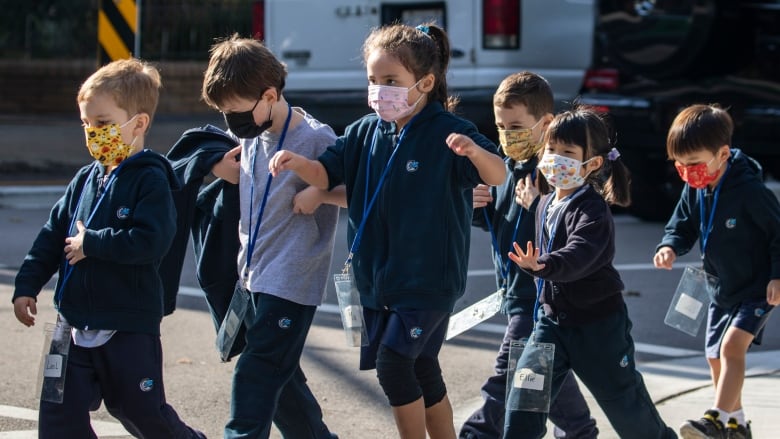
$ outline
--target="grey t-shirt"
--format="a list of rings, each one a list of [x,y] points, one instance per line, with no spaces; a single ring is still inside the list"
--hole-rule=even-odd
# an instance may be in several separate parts
[[[338,216],[338,206],[323,204],[311,215],[293,213],[293,199],[296,194],[309,186],[292,171],[283,171],[271,180],[270,189],[257,236],[248,276],[244,276],[250,229],[253,235],[269,175],[268,164],[270,159],[276,152],[281,135],[267,132],[256,139],[241,139],[240,204],[241,213],[239,229],[241,248],[238,257],[238,271],[240,277],[251,291],[273,295],[303,305],[319,306],[323,301],[329,274]],[[293,110],[304,116],[303,121],[288,130],[282,149],[291,151],[314,160],[329,146],[335,143],[336,136],[330,127],[316,120],[296,106]],[[249,171],[256,154],[253,174]],[[250,202],[252,206],[252,218],[250,218]]]

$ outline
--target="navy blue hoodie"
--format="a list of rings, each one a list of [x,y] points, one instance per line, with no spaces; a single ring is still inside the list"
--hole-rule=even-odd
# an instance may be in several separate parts
[[[48,220],[39,233],[16,276],[14,298],[21,296],[36,297],[55,272],[60,271],[55,291],[55,306],[72,326],[82,329],[99,329],[158,334],[163,312],[163,287],[158,271],[160,260],[167,251],[176,232],[174,207],[171,192],[179,186],[168,161],[162,156],[148,149],[133,155],[112,173],[113,183],[106,189],[105,169],[95,162],[80,169],[67,187],[64,195],[53,207]],[[87,228],[83,243],[86,258],[76,263],[66,281],[64,253],[65,239],[76,234],[75,220],[82,220]],[[103,193],[102,202],[94,208]]]
[[[503,267],[508,266],[507,290],[502,305],[502,312],[509,315],[523,314],[531,315],[536,297],[536,287],[532,277],[508,259],[508,252],[513,251],[512,240],[517,225],[515,241],[524,248],[527,242],[535,239],[534,213],[538,202],[539,196],[527,210],[515,202],[515,188],[518,182],[523,180],[526,176],[535,172],[539,160],[535,157],[518,165],[511,159],[506,159],[508,166],[505,182],[501,185],[489,188],[494,200],[483,208],[474,210],[473,225],[489,232],[486,214],[496,239],[499,249],[491,247],[496,274],[497,286],[501,287]],[[502,259],[497,258],[496,249]]]
[[[463,133],[484,149],[497,154],[496,145],[479,133],[472,123],[444,110],[439,102],[427,104],[410,122],[390,170],[367,220],[361,243],[353,262],[354,274],[362,305],[372,309],[391,308],[406,308],[451,312],[457,299],[462,296],[466,285],[473,205],[472,189],[482,182],[477,170],[468,158],[457,155],[450,150],[445,141],[450,132]],[[375,114],[370,114],[350,125],[336,143],[319,157],[328,174],[330,188],[345,183],[349,208],[348,239],[351,245],[362,218],[366,199],[374,195],[381,174],[397,142],[395,123],[381,122]],[[366,163],[371,153],[370,180],[366,189]],[[378,134],[376,145],[371,148],[375,128]]]
[[[767,283],[772,279],[780,279],[780,205],[776,197],[764,184],[761,177],[761,167],[757,162],[737,149],[732,149],[728,170],[724,175],[704,256],[704,270],[720,279],[720,288],[711,299],[721,307],[730,308],[746,300],[766,299]],[[678,256],[688,253],[700,238],[701,214],[696,190],[685,184],[676,208],[665,228],[665,235],[656,250],[664,246],[670,246]],[[714,197],[713,191],[704,189],[705,216],[709,218]]]

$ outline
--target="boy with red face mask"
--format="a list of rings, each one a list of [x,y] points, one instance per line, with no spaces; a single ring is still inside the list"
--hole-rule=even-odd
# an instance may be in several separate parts
[[[682,438],[751,438],[750,425],[746,422],[741,400],[741,391],[744,379],[746,354],[751,344],[760,344],[763,330],[771,311],[780,301],[780,204],[772,192],[763,184],[760,164],[737,149],[730,148],[734,123],[726,111],[714,105],[693,105],[681,111],[673,122],[667,137],[667,151],[686,185],[676,208],[666,227],[666,234],[657,248],[653,263],[658,268],[671,269],[676,256],[689,252],[698,238],[704,270],[719,279],[719,287],[714,290],[709,307],[705,351],[715,389],[714,405],[699,420],[688,420],[679,428]]]

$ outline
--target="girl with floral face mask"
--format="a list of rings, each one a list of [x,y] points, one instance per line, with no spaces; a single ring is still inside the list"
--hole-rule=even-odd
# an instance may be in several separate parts
[[[538,168],[556,191],[541,198],[536,209],[536,237],[523,248],[516,243],[509,257],[523,270],[536,278],[535,326],[529,339],[535,343],[554,345],[552,365],[548,370],[551,381],[551,395],[557,395],[569,371],[573,370],[596,398],[619,437],[644,438],[675,438],[675,434],[660,418],[636,368],[633,356],[635,350],[630,333],[631,324],[622,293],[624,285],[613,263],[615,252],[614,224],[608,204],[628,205],[628,172],[610,143],[607,126],[597,112],[587,108],[576,108],[555,116],[546,132],[544,153]],[[527,410],[507,410],[504,437],[540,438],[544,436],[547,413]],[[517,362],[517,370],[534,367],[535,355],[523,355]],[[519,387],[512,386],[506,401],[516,400]]]

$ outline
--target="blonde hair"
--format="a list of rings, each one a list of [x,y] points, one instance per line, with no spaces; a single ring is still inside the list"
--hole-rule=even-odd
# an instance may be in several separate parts
[[[150,126],[158,104],[160,89],[162,87],[160,74],[155,67],[138,59],[132,58],[113,61],[94,72],[81,86],[77,96],[77,102],[81,103],[98,94],[104,93],[112,96],[118,107],[124,110],[131,116],[140,113],[149,114]]]

